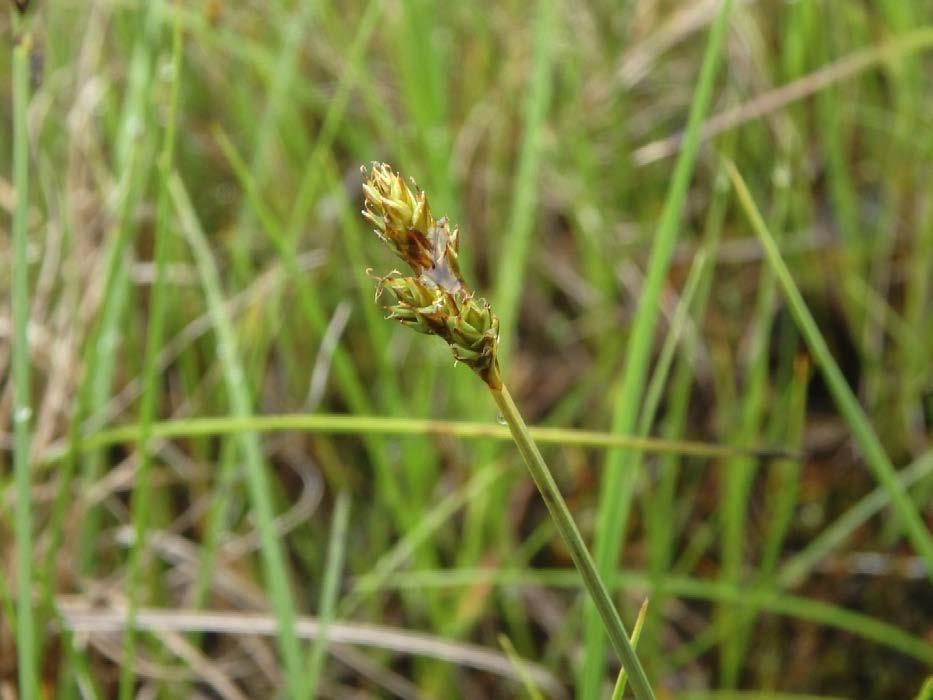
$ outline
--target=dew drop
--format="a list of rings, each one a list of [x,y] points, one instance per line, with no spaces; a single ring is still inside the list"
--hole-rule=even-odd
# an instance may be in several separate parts
[[[507,422],[504,416],[500,413],[497,416],[496,420],[498,424],[503,425],[507,425]]]

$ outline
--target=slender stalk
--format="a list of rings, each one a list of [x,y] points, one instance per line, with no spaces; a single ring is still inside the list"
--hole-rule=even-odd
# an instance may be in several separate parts
[[[646,620],[650,598],[646,597],[641,607],[634,626],[630,640],[633,648],[637,648],[639,639]],[[611,700],[622,700],[628,681],[628,675],[624,667],[620,672],[614,688]]]
[[[140,408],[140,426],[139,443],[140,461],[132,494],[131,517],[134,536],[129,555],[126,573],[126,586],[128,601],[128,623],[124,631],[123,644],[124,663],[122,664],[119,683],[119,698],[132,698],[135,680],[136,631],[134,621],[139,601],[139,588],[145,572],[144,556],[146,535],[149,525],[151,502],[151,478],[153,455],[151,450],[152,424],[157,414],[158,376],[156,362],[162,343],[168,297],[165,280],[169,246],[171,205],[169,197],[168,184],[172,169],[179,99],[179,75],[181,67],[182,43],[181,27],[176,8],[173,33],[169,114],[158,164],[160,177],[154,250],[155,276],[150,298],[150,314],[147,329],[144,360],[143,387]]]
[[[298,700],[307,697],[299,641],[295,631],[296,609],[291,592],[284,548],[275,524],[272,491],[269,481],[269,471],[258,436],[253,432],[237,432],[236,437],[245,466],[243,470],[259,536],[264,578],[276,621],[278,646],[284,662],[287,697]],[[179,217],[182,231],[188,240],[200,278],[214,329],[218,337],[218,353],[232,413],[239,419],[249,418],[252,411],[252,399],[234,329],[226,311],[219,273],[207,237],[195,212],[186,188],[178,174],[174,173],[169,183],[169,191]]]
[[[829,553],[838,548],[861,526],[890,503],[889,491],[885,487],[879,486],[861,499],[827,527],[804,548],[784,562],[775,577],[778,588],[790,589],[798,586]],[[933,472],[933,449],[923,454],[908,466],[898,472],[897,479],[905,490],[918,483],[923,483]]]
[[[933,644],[896,626],[865,614],[818,600],[755,587],[737,586],[719,581],[671,574],[656,582],[649,571],[620,569],[608,580],[612,591],[636,589],[649,592],[656,598],[659,592],[671,597],[712,602],[728,602],[737,606],[759,608],[773,614],[801,620],[838,630],[902,653],[933,667]],[[416,590],[424,594],[433,589],[478,586],[507,586],[515,588],[532,586],[576,590],[580,584],[578,572],[572,569],[531,569],[506,566],[498,568],[486,567],[471,569],[423,571],[398,571],[390,578],[373,587],[366,584],[367,593],[408,590]]]
[[[13,216],[13,253],[11,302],[14,328],[12,343],[12,368],[14,391],[13,421],[14,425],[14,471],[17,496],[15,522],[17,598],[16,639],[20,697],[28,700],[39,696],[35,662],[35,634],[33,612],[32,528],[30,450],[30,370],[28,336],[29,301],[27,248],[28,240],[28,148],[27,117],[30,35],[26,31],[16,40],[13,50],[13,178],[16,200]]]
[[[341,575],[345,559],[347,534],[350,518],[350,499],[346,491],[340,491],[337,496],[332,519],[331,534],[327,552],[318,613],[318,633],[312,645],[308,663],[308,697],[316,698],[316,690],[321,676],[328,647],[328,633],[335,616]]]
[[[534,14],[536,18],[533,61],[524,108],[524,126],[513,187],[509,223],[501,252],[494,296],[500,321],[502,356],[507,358],[512,332],[516,326],[525,272],[534,249],[532,242],[539,208],[537,198],[544,128],[553,90],[552,79],[555,51],[555,29],[559,27],[557,4],[549,0],[538,0]]]
[[[820,330],[782,257],[778,246],[761,215],[743,178],[733,163],[727,160],[724,165],[736,191],[740,203],[764,250],[766,259],[783,290],[792,314],[823,376],[840,413],[850,427],[853,437],[860,448],[867,465],[880,485],[887,491],[893,511],[901,523],[909,540],[926,565],[928,578],[933,579],[933,536],[902,483],[898,479],[898,473],[859,402],[834,358]]]
[[[701,125],[711,102],[732,4],[730,0],[724,0],[709,34],[689,113],[683,149],[674,168],[655,234],[639,300],[627,342],[620,382],[614,397],[611,423],[612,433],[632,433],[642,412],[646,382],[659,314],[659,302],[669,271],[697,158]],[[637,472],[632,469],[633,453],[614,449],[606,454],[604,471],[600,478],[600,488],[594,544],[595,559],[602,575],[606,577],[617,567],[620,550],[625,542],[629,516],[634,498]],[[589,700],[599,697],[599,687],[605,674],[604,657],[604,642],[598,621],[591,608],[584,606],[585,655],[579,675],[580,697]]]
[[[296,414],[258,415],[244,417],[228,416],[170,419],[151,422],[151,438],[167,439],[230,435],[244,431],[255,432],[277,432],[298,431],[334,435],[438,435],[471,439],[508,441],[512,439],[508,429],[495,423],[340,414]],[[532,436],[537,443],[601,448],[622,447],[654,454],[673,454],[700,458],[719,459],[742,455],[764,459],[801,459],[801,454],[779,448],[749,449],[703,442],[661,439],[570,428],[538,426],[529,429]],[[77,451],[84,453],[121,443],[140,441],[142,427],[137,422],[91,433],[83,437]],[[65,448],[51,450],[40,459],[40,464],[46,466],[60,462],[69,456]]]
[[[636,655],[624,625],[598,572],[591,556],[551,473],[529,432],[528,428],[505,385],[501,384],[496,388],[490,387],[490,391],[510,429],[521,454],[560,534],[568,547],[575,565],[598,611],[610,640],[628,674],[636,697],[640,700],[653,700],[654,696],[644,670]]]
[[[503,634],[499,634],[498,639],[501,646],[515,669],[529,700],[544,700],[544,697],[533,681],[515,647],[510,638]]]

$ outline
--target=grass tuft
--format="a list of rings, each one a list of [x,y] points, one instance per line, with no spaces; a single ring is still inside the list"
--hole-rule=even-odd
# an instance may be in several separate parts
[[[718,698],[915,697],[933,662],[924,597],[930,587],[933,393],[933,201],[928,183],[933,146],[928,64],[933,46],[933,4],[922,0],[834,3],[625,2],[438,3],[427,0],[17,2],[8,9],[0,149],[7,154],[0,192],[8,229],[0,238],[0,644],[0,696],[35,698],[187,697],[202,691],[228,697],[545,695],[608,698],[619,675],[604,625],[620,638],[650,592],[636,653],[655,694]],[[403,162],[448,220],[396,236],[404,256],[420,252],[421,271],[382,277],[380,306],[366,269],[402,269],[360,223],[360,162]],[[474,374],[522,407],[513,424],[552,507],[574,515],[558,529],[510,443],[516,440]],[[606,604],[601,618],[571,557],[586,558],[577,525],[599,566],[587,583]],[[422,341],[384,318],[386,305],[397,320],[450,341]],[[717,154],[734,163],[746,187],[734,187]],[[455,286],[467,278],[489,293],[489,303]],[[366,209],[378,225],[399,210]]]

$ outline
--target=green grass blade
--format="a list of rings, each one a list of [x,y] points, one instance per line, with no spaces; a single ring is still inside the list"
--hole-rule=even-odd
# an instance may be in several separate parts
[[[703,125],[701,139],[705,141],[755,120],[760,119],[795,102],[811,97],[838,83],[854,78],[867,71],[878,67],[890,61],[933,48],[933,27],[922,27],[874,47],[860,49],[755,99],[718,113]],[[677,153],[681,143],[679,136],[672,136],[640,146],[633,154],[633,159],[640,165],[644,166]]]
[[[514,645],[510,639],[504,634],[498,634],[498,640],[500,645],[503,649],[514,668],[530,700],[544,700],[544,697],[532,679]]]
[[[500,346],[504,357],[508,356],[508,345],[513,337],[524,273],[529,255],[537,204],[536,188],[540,166],[543,127],[551,99],[552,83],[553,46],[557,12],[555,0],[538,0],[535,13],[536,18],[533,62],[525,106],[523,132],[513,190],[511,212],[503,247],[499,255],[500,261],[494,298],[500,321]]]
[[[11,301],[14,331],[12,345],[12,370],[14,390],[13,418],[14,432],[14,474],[16,493],[15,530],[16,552],[16,644],[20,696],[28,700],[38,698],[38,687],[35,626],[33,607],[33,522],[31,480],[31,430],[30,352],[28,338],[28,324],[30,315],[28,255],[29,169],[28,103],[29,99],[29,71],[32,36],[28,29],[24,31],[20,17],[14,12],[16,30],[22,32],[14,43],[12,55],[13,105],[13,181],[16,197],[12,226],[13,248]]]
[[[290,697],[299,698],[305,697],[300,651],[295,625],[296,612],[289,586],[289,579],[283,551],[275,526],[271,490],[267,474],[268,470],[257,433],[244,431],[235,433],[244,459],[247,483],[260,537],[264,576],[278,625],[278,642],[283,659]],[[251,399],[233,328],[226,311],[218,272],[208,243],[183,184],[177,175],[173,173],[169,186],[172,200],[195,259],[218,341],[218,351],[233,415],[241,419],[248,418],[252,412]]]
[[[864,614],[825,602],[775,591],[755,590],[714,581],[671,575],[656,584],[652,583],[650,572],[619,571],[607,584],[611,590],[628,590],[649,591],[653,596],[658,593],[682,598],[747,606],[841,630],[897,651],[928,664],[933,664],[933,643],[913,635],[892,624]],[[400,572],[383,583],[382,590],[445,588],[472,586],[482,583],[512,586],[545,586],[559,588],[579,588],[582,583],[577,571],[570,569],[549,569],[521,570],[485,568],[429,571]]]
[[[713,690],[709,691],[693,691],[678,695],[678,700],[846,700],[838,696],[831,696],[807,694],[788,693],[772,691],[746,691]]]
[[[96,414],[109,400],[118,361],[118,342],[121,337],[123,318],[130,292],[128,268],[128,250],[137,230],[132,224],[141,198],[155,146],[149,130],[145,128],[149,120],[146,101],[153,75],[147,32],[151,29],[162,3],[148,4],[145,24],[134,13],[133,20],[141,30],[133,39],[119,119],[112,136],[114,169],[119,185],[115,199],[114,230],[105,245],[105,278],[100,306],[82,353],[83,374],[69,427],[69,438],[72,455],[66,463],[60,484],[59,500],[53,509],[53,537],[58,538],[59,522],[71,495],[69,488],[74,471],[85,419]],[[83,576],[92,570],[95,549],[98,543],[99,513],[95,508],[82,520],[78,546],[78,569]],[[92,452],[86,454],[82,467],[84,485],[95,483],[106,468],[104,455]],[[49,548],[50,562],[56,556],[58,545]]]
[[[136,640],[134,618],[141,586],[142,562],[151,506],[151,478],[152,456],[150,450],[152,424],[156,414],[159,377],[156,364],[163,340],[163,332],[168,303],[165,281],[170,231],[170,207],[168,184],[173,167],[182,51],[181,26],[176,18],[173,31],[171,84],[167,120],[158,166],[160,187],[158,196],[154,250],[155,276],[151,291],[143,370],[143,387],[140,405],[139,465],[132,494],[131,515],[133,536],[126,573],[126,590],[129,620],[124,631],[123,644],[123,660],[120,678],[120,697],[131,698],[134,676]]]
[[[408,530],[404,536],[390,549],[381,555],[369,571],[358,578],[350,592],[345,598],[341,606],[341,612],[344,617],[353,613],[371,592],[379,589],[383,583],[413,557],[418,548],[462,507],[484,493],[503,476],[503,472],[490,464],[475,473],[467,483],[437,503],[421,517],[416,525]]]
[[[646,598],[641,607],[634,626],[630,640],[633,647],[637,649],[638,642],[647,616],[649,602],[649,598]],[[618,676],[611,696],[612,700],[622,700],[624,695],[628,680],[628,675],[626,670],[623,666]]]
[[[694,258],[677,307],[671,320],[669,333],[662,346],[658,359],[645,393],[644,407],[638,424],[638,436],[647,436],[656,417],[670,373],[678,344],[687,326],[694,298],[704,277],[711,251],[702,248]]]
[[[266,180],[270,160],[268,151],[274,136],[278,133],[281,116],[292,95],[291,85],[299,72],[299,61],[302,40],[307,38],[309,26],[316,10],[316,2],[296,2],[292,13],[282,25],[283,35],[279,53],[274,62],[274,67],[269,76],[270,83],[262,101],[263,109],[258,119],[251,123],[255,125],[252,135],[250,170],[259,184]],[[243,271],[249,268],[249,244],[250,228],[246,223],[247,209],[241,208],[238,218],[239,237],[235,255],[238,267]]]
[[[658,459],[659,481],[649,492],[644,514],[649,548],[649,565],[656,581],[661,579],[671,567],[675,544],[680,533],[680,506],[676,495],[681,474],[681,456],[670,453]],[[662,437],[670,438],[684,434],[695,375],[695,363],[700,347],[699,338],[689,334],[683,339],[681,352],[667,389],[665,414],[660,429]],[[712,199],[705,216],[702,248],[714,261],[718,253],[724,221],[731,198],[731,187],[723,174],[714,181]],[[649,612],[648,632],[642,646],[648,659],[661,658],[661,612],[665,607],[664,597],[659,595],[654,598],[654,604]],[[708,264],[695,295],[696,299],[691,312],[694,322],[700,327],[707,314],[715,272],[715,264]]]
[[[340,575],[342,571],[345,554],[350,512],[350,499],[346,492],[340,492],[337,497],[332,518],[331,533],[325,565],[318,616],[319,631],[312,645],[308,668],[308,696],[314,697],[323,666],[328,644],[328,628],[334,618],[339,590]]]
[[[885,488],[880,486],[856,503],[838,518],[803,549],[785,562],[778,571],[776,578],[778,585],[783,588],[791,588],[799,585],[820,561],[829,553],[836,548],[873,516],[890,503],[890,492]],[[897,478],[905,490],[933,474],[933,450],[920,457],[910,465],[899,472]]]
[[[730,444],[755,440],[762,434],[771,392],[770,343],[776,309],[777,286],[773,275],[766,268],[758,278],[754,309],[747,327],[748,351],[743,358],[745,367],[741,395],[734,402],[732,429],[728,431]],[[720,576],[736,585],[741,582],[745,568],[746,544],[748,540],[748,498],[759,467],[754,461],[741,457],[725,461],[721,467],[720,546]],[[719,651],[720,661],[719,675],[721,688],[735,688],[744,661],[750,628],[747,621],[751,616],[744,611],[738,614],[726,605],[717,611],[717,622],[729,630],[723,636]],[[776,230],[783,230],[789,190],[779,179],[774,182],[774,202],[770,216]]]
[[[494,423],[384,417],[378,416],[315,413],[187,418],[152,422],[152,438],[177,438],[235,434],[242,431],[255,432],[303,431],[337,435],[439,435],[473,439],[511,441],[511,435],[507,427]],[[797,456],[778,450],[756,450],[701,442],[632,436],[596,431],[541,426],[528,429],[537,443],[547,444],[609,448],[623,448],[659,454],[676,454],[701,458],[722,458],[739,455],[793,458]],[[139,440],[140,428],[139,424],[129,424],[115,428],[91,433],[83,439],[80,449],[85,452],[116,444]],[[49,466],[67,457],[67,452],[59,450],[42,458],[42,463]]]
[[[933,676],[931,676],[926,679],[916,697],[916,700],[933,700]]]
[[[641,403],[658,312],[658,301],[665,282],[678,232],[685,199],[693,171],[699,144],[700,128],[709,106],[732,0],[725,0],[709,36],[697,85],[692,101],[683,148],[676,164],[654,240],[642,294],[634,320],[625,358],[625,367],[613,409],[612,432],[629,434],[635,428]],[[635,476],[625,466],[628,456],[626,452],[612,451],[607,455],[605,469],[601,480],[595,543],[595,557],[600,575],[610,574],[615,569],[620,545],[623,540]],[[585,606],[585,661],[580,674],[580,697],[589,700],[597,699],[605,673],[605,641],[599,623],[591,606]]]
[[[357,27],[352,41],[347,51],[346,66],[342,72],[333,97],[329,102],[316,141],[307,160],[307,165],[297,188],[293,206],[285,229],[287,242],[294,247],[300,227],[304,225],[312,205],[318,196],[318,189],[324,179],[329,163],[333,156],[332,151],[337,133],[345,113],[353,88],[364,75],[365,55],[372,36],[382,19],[385,0],[369,0]]]
[[[744,181],[734,164],[727,160],[725,165],[750,224],[761,242],[769,264],[783,289],[792,313],[805,340],[824,377],[838,409],[848,424],[870,469],[879,483],[888,493],[894,510],[912,544],[925,563],[928,577],[933,578],[933,540],[916,507],[897,477],[897,473],[886,452],[830,351],[792,276],[783,259],[776,243],[756,206]]]
[[[293,246],[275,215],[263,201],[256,182],[249,168],[225,133],[218,130],[214,133],[217,141],[238,178],[265,233],[273,244],[286,271],[297,287],[300,306],[306,317],[315,336],[323,339],[328,323],[327,314],[320,301],[321,296],[308,277],[299,268]],[[405,503],[396,478],[385,455],[387,449],[377,441],[370,439],[367,443],[368,452],[376,468],[377,479],[388,504],[398,523],[405,524],[411,514]],[[368,393],[346,351],[338,344],[334,349],[332,360],[333,372],[338,386],[344,395],[350,410],[359,413],[366,411],[369,406]]]

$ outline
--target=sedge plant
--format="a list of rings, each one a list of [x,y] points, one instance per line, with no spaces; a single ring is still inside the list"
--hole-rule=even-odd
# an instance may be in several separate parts
[[[448,344],[456,361],[469,367],[486,385],[507,425],[557,529],[567,546],[583,582],[597,609],[612,644],[639,700],[653,700],[654,696],[644,670],[637,657],[625,627],[552,475],[503,380],[498,358],[499,338],[499,319],[487,301],[476,296],[463,280],[459,265],[459,230],[444,217],[433,216],[425,193],[412,182],[411,186],[387,164],[374,162],[371,170],[361,169],[367,181],[363,185],[365,200],[363,214],[386,245],[412,269],[412,276],[395,271],[377,278],[376,300],[388,291],[395,301],[387,306],[388,317],[420,333],[438,336]]]

